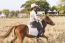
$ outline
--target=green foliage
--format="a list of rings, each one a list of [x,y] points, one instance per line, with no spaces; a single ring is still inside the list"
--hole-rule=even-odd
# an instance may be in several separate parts
[[[29,13],[28,9],[24,9],[19,12],[24,13],[30,14]]]
[[[24,7],[26,8],[21,11],[24,12],[26,11],[28,14],[30,7],[31,9],[31,4],[34,3],[36,3],[38,6],[39,4],[40,10],[44,10],[45,8],[49,8],[49,4],[45,1],[41,0],[29,0],[21,6],[21,8]]]
[[[43,10],[47,8],[49,9],[49,4],[45,1],[36,1],[36,3],[40,6],[41,10]]]
[[[11,11],[10,14],[13,15],[15,14],[15,11]]]
[[[0,15],[2,12],[3,11],[0,11]]]
[[[10,11],[8,9],[4,9],[2,12],[6,15],[7,18],[8,16]]]
[[[58,9],[56,10],[64,12],[65,10],[65,6],[60,6],[56,8]]]
[[[18,9],[16,12],[15,10],[16,14],[20,14],[19,13]]]
[[[65,0],[61,0],[61,2],[64,2]]]
[[[57,8],[58,7],[54,6],[50,9],[53,11],[53,10],[57,10]]]
[[[8,9],[4,9],[3,12],[3,13],[7,15],[8,13],[9,15],[9,10]]]
[[[18,9],[16,12],[15,10],[15,16],[17,17],[20,12]]]
[[[65,6],[62,6],[60,9],[64,11],[65,11]]]

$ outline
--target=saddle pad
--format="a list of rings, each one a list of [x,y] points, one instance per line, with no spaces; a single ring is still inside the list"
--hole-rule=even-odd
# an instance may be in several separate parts
[[[38,31],[37,28],[34,28],[30,25],[28,25],[29,30],[29,34],[33,36],[37,36],[38,35]]]

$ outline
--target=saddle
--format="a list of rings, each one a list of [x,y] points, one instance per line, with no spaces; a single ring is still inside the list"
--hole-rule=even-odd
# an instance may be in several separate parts
[[[38,31],[37,28],[32,26],[33,25],[28,25],[28,28],[29,34],[33,36],[37,36],[38,35]]]
[[[43,31],[40,29],[42,29],[42,25],[41,22],[37,22],[35,21],[33,22],[32,23],[28,25],[29,30],[29,34],[33,36],[37,36],[41,34],[40,32],[39,34],[39,30]]]

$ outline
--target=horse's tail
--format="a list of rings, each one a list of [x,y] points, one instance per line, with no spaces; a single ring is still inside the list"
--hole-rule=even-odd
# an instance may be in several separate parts
[[[5,38],[9,36],[12,31],[14,27],[15,27],[17,26],[13,26],[12,28],[8,30],[8,31],[5,35],[1,36],[0,35],[1,38]]]

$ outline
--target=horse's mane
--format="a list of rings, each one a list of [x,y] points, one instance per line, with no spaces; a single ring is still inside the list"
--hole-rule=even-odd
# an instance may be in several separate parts
[[[52,20],[49,18],[50,17],[46,15],[41,21],[42,23],[46,21],[47,20]]]
[[[46,19],[49,19],[49,16],[45,16]]]
[[[45,19],[49,19],[49,16],[45,16],[42,20],[43,22]]]

